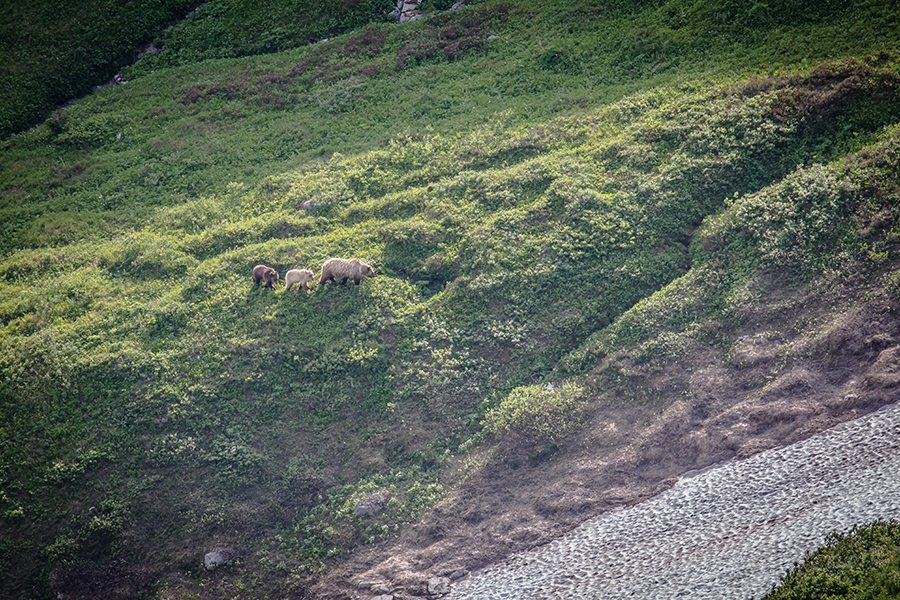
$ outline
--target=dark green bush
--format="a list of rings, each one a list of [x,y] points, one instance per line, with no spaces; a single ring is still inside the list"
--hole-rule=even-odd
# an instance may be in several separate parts
[[[153,59],[130,70],[132,77],[161,68],[192,63],[213,58],[230,58],[279,52],[302,46],[356,29],[373,22],[384,22],[393,6],[392,0],[326,0],[322,2],[286,2],[278,0],[223,0],[203,3],[189,18],[177,24],[167,33],[162,49]],[[362,43],[367,52],[378,52],[377,34],[372,41],[357,40],[355,47]]]
[[[0,27],[0,122],[0,140],[45,118],[55,106],[84,94],[94,86],[106,83],[124,66],[135,60],[141,43],[150,41],[170,22],[183,16],[194,3],[190,0],[75,0],[63,4],[48,2],[4,2],[4,18]],[[76,143],[92,143],[94,137],[77,137]]]
[[[537,63],[540,68],[544,70],[559,73],[566,73],[575,74],[577,70],[575,62],[571,59],[565,51],[556,49],[550,49],[543,52],[538,56]]]
[[[762,600],[886,600],[897,598],[900,593],[900,523],[890,520],[855,527],[846,534],[836,533],[829,535],[823,547],[810,554],[802,563],[797,564],[784,575],[781,582]]]
[[[514,389],[500,403],[498,407],[487,412],[484,422],[486,429],[508,444],[523,444],[529,447],[537,447],[549,444],[557,444],[579,430],[583,425],[582,421],[587,404],[583,389],[572,383],[568,382],[558,387],[542,385],[525,386]]]

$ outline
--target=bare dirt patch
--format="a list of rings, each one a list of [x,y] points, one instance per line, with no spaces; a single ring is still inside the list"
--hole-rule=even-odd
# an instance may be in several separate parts
[[[900,307],[894,298],[864,281],[853,284],[789,283],[774,274],[752,282],[761,301],[746,309],[728,347],[699,344],[677,362],[640,361],[628,354],[607,357],[588,377],[600,381],[593,402],[593,422],[580,436],[561,447],[543,450],[482,447],[460,458],[456,469],[448,469],[445,484],[453,490],[450,496],[393,541],[354,556],[317,585],[313,593],[320,598],[360,598],[359,581],[386,581],[397,599],[427,596],[426,581],[431,577],[479,569],[558,537],[586,520],[614,508],[638,503],[671,487],[682,474],[731,460],[746,458],[770,448],[793,443],[897,400],[900,383]],[[628,385],[605,388],[603,382],[615,379],[627,374]]]

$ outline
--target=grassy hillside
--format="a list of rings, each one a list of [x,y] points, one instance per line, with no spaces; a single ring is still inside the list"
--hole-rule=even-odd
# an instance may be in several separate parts
[[[43,2],[19,2],[8,0],[2,3],[4,19],[0,27],[0,139],[44,120],[53,107],[85,94],[94,86],[105,84],[123,67],[136,59],[139,45],[152,39],[171,22],[185,16],[193,3],[182,0],[168,0],[164,2],[133,2],[118,0],[78,0],[61,5]]]
[[[87,93],[92,87],[107,84],[124,66],[134,64],[138,57],[144,59],[129,71],[129,77],[165,66],[190,63],[205,59],[265,54],[305,45],[313,41],[352,30],[374,21],[387,21],[391,0],[322,0],[315,2],[262,2],[245,0],[188,1],[78,0],[60,5],[53,3],[8,0],[2,3],[4,19],[0,29],[0,139],[39,123],[57,106]]]
[[[896,346],[898,153],[900,113],[897,5],[892,2],[781,2],[551,3],[483,1],[406,25],[373,23],[326,42],[257,57],[208,32],[228,30],[251,4],[208,2],[200,20],[172,28],[170,51],[129,71],[129,84],[100,91],[54,113],[35,130],[7,137],[0,145],[0,559],[4,597],[259,598],[350,595],[365,570],[393,580],[398,597],[420,596],[422,576],[456,562],[470,569],[564,529],[594,512],[650,494],[667,476],[804,435],[890,401],[888,351]],[[273,291],[252,285],[252,266],[317,269],[332,256],[358,257],[374,265],[375,279]],[[481,548],[460,548],[474,527],[514,505],[503,494],[513,495],[548,524],[491,537]],[[602,459],[621,467],[622,481],[597,478],[577,494],[550,493],[568,470]],[[202,557],[221,548],[232,564],[207,572]],[[713,392],[715,368],[743,385]],[[407,554],[416,567],[378,567]],[[269,23],[265,4],[246,23]]]

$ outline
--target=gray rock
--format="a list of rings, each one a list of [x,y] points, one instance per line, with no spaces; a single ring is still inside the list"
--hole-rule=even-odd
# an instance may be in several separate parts
[[[450,584],[450,579],[446,577],[433,577],[427,581],[427,590],[430,595],[443,595],[449,593],[451,589]]]
[[[376,596],[371,600],[394,600],[394,595],[392,594],[384,594],[382,595]]]
[[[449,577],[452,581],[456,581],[465,577],[469,574],[469,571],[465,569],[460,569],[450,573]]]
[[[389,499],[389,495],[385,492],[381,491],[366,497],[359,501],[354,508],[354,514],[361,516],[368,516],[376,514],[382,510]]]
[[[417,11],[421,0],[398,0],[396,6],[397,19],[400,23],[404,23],[416,20],[422,18],[422,14]]]
[[[235,560],[237,557],[236,553],[232,550],[228,549],[216,549],[204,555],[204,565],[206,570],[212,570],[219,566]]]

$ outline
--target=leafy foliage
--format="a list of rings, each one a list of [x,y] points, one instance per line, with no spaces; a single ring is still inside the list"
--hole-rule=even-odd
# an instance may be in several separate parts
[[[802,564],[797,564],[782,577],[781,583],[765,596],[764,600],[810,600],[818,598],[864,599],[869,600],[895,598],[900,592],[900,579],[898,575],[898,552],[900,548],[900,524],[892,520],[886,522],[880,521],[864,526],[856,526],[846,534],[835,533],[830,535],[823,546],[806,557]]]
[[[193,63],[214,58],[231,58],[281,52],[363,27],[369,23],[388,21],[387,15],[393,7],[391,0],[327,0],[323,2],[294,2],[235,0],[217,0],[203,3],[186,19],[169,28],[160,39],[161,50],[131,72],[136,75],[157,69]]]
[[[0,86],[4,91],[0,98],[0,139],[42,120],[53,106],[85,94],[91,87],[109,81],[121,67],[136,59],[138,44],[152,38],[171,21],[183,15],[193,4],[186,0],[147,1],[107,0],[98,1],[67,2],[64,6],[47,2],[3,2],[4,23],[0,28]]]
[[[527,386],[514,389],[503,399],[498,407],[487,412],[485,421],[487,430],[506,440],[512,441],[521,440],[530,445],[554,444],[583,428],[582,415],[587,406],[583,389],[568,381],[560,387],[548,386]]]
[[[443,466],[493,432],[502,445],[564,449],[591,419],[597,385],[590,375],[607,356],[624,350],[653,365],[676,361],[697,340],[717,335],[704,323],[739,321],[742,284],[762,269],[783,269],[802,277],[853,265],[879,269],[897,259],[898,61],[881,43],[896,44],[896,14],[879,3],[772,3],[753,12],[742,3],[634,3],[485,2],[399,27],[373,23],[326,42],[269,55],[191,62],[202,58],[253,55],[300,44],[303,33],[272,31],[273,15],[301,14],[304,3],[211,2],[169,32],[163,52],[129,72],[136,78],[60,109],[33,131],[10,136],[0,147],[0,559],[21,574],[5,583],[13,597],[48,596],[79,569],[89,578],[122,555],[123,544],[153,557],[151,579],[174,568],[187,574],[176,594],[199,594],[201,549],[213,541],[247,544],[242,560],[264,567],[260,580],[234,573],[242,588],[231,597],[302,594],[313,579],[358,548],[389,539],[446,494]],[[254,264],[315,270],[331,256],[358,257],[373,264],[377,275],[358,286],[331,283],[308,290],[257,289],[249,277]],[[373,17],[376,3],[350,3],[313,27],[353,27]],[[366,518],[353,512],[358,501],[383,493],[384,511]],[[802,50],[782,47],[782,39],[803,39]],[[833,52],[858,57],[827,60]]]

